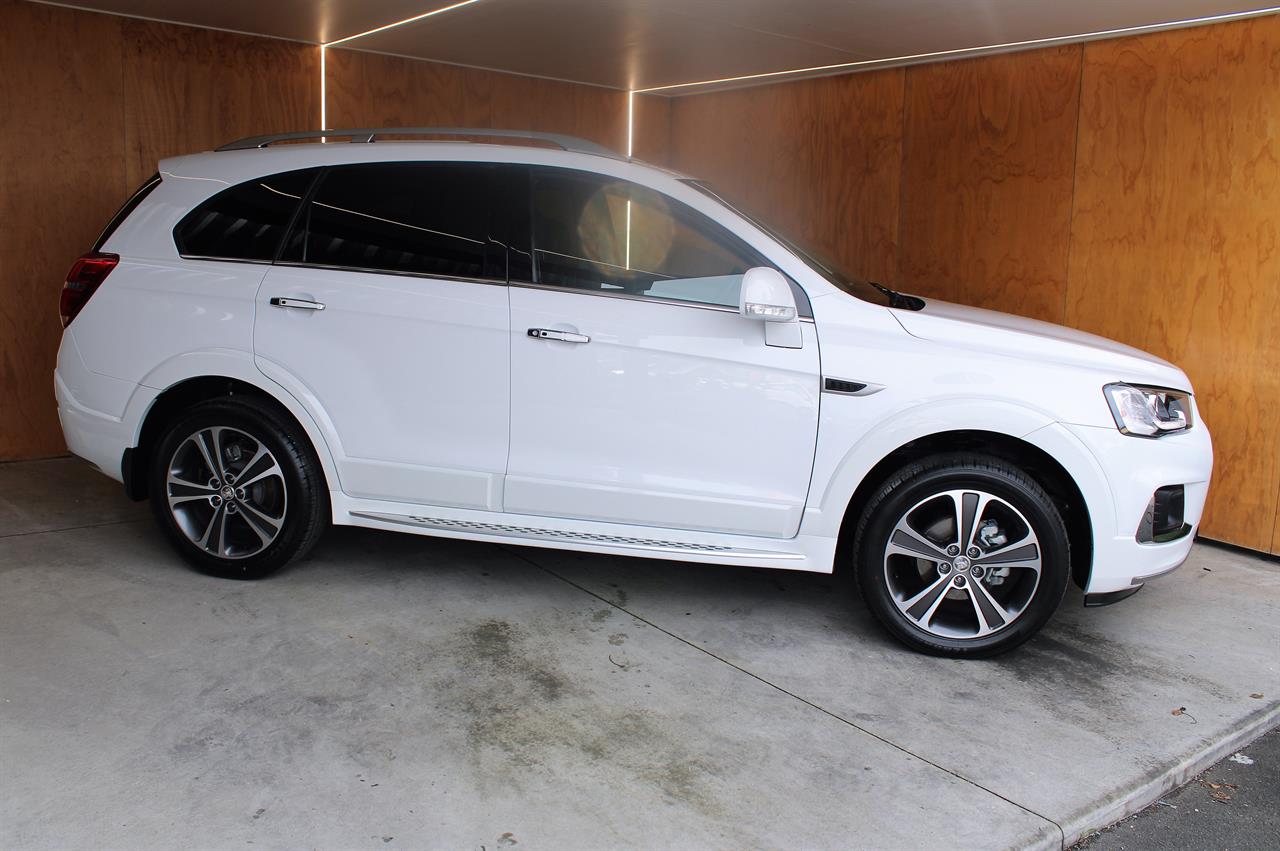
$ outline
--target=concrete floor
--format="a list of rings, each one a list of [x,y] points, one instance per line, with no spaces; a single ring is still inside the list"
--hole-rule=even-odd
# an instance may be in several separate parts
[[[618,847],[1059,847],[1138,809],[1280,721],[1280,563],[1201,544],[1183,569],[1113,608],[1084,610],[1075,591],[1043,635],[1013,654],[988,662],[941,661],[911,653],[892,642],[825,577],[606,557],[341,529],[331,531],[309,560],[259,584],[220,581],[192,573],[169,551],[143,507],[126,501],[116,485],[71,459],[0,466],[0,847],[436,847],[486,849]]]

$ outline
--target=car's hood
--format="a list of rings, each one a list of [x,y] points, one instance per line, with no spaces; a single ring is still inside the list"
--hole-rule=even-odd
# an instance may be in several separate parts
[[[970,350],[983,350],[1013,355],[1017,357],[1098,369],[1107,374],[1107,380],[1142,381],[1189,390],[1189,383],[1180,369],[1164,360],[1135,348],[1096,335],[1033,319],[945,302],[930,298],[920,311],[892,310],[893,315],[909,334],[923,339],[960,346]]]

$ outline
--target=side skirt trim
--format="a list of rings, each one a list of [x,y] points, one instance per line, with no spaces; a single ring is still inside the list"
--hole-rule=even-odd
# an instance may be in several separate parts
[[[803,560],[802,554],[733,547],[715,544],[701,544],[586,532],[582,532],[414,515],[400,515],[377,512],[351,511],[350,516],[382,522],[499,537],[590,544],[612,547],[701,556],[744,556],[756,559]]]

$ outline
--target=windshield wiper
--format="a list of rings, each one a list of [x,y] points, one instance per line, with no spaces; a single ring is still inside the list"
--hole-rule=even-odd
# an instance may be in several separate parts
[[[868,281],[869,284],[887,298],[891,308],[904,309],[916,311],[923,309],[925,305],[924,300],[918,297],[906,295],[889,288],[880,283],[873,281]]]

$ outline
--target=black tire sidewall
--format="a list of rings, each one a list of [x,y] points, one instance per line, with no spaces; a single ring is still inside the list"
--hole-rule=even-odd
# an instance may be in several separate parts
[[[865,603],[890,633],[914,648],[934,655],[976,657],[997,655],[1017,647],[1041,629],[1060,605],[1070,577],[1070,542],[1058,511],[1044,491],[1016,470],[996,461],[966,459],[943,459],[909,473],[898,486],[885,488],[872,501],[857,538],[855,579]],[[1005,500],[1023,513],[1040,541],[1042,564],[1039,584],[1026,609],[1012,625],[982,639],[949,639],[929,634],[910,622],[896,607],[884,575],[884,551],[893,527],[909,508],[936,493],[963,488],[981,489]]]
[[[195,406],[174,421],[158,442],[149,466],[151,503],[158,523],[182,556],[201,572],[225,578],[257,580],[278,569],[308,548],[324,490],[318,466],[288,423],[274,414],[250,403],[218,399]],[[167,498],[167,472],[174,453],[186,438],[197,431],[216,426],[235,428],[262,442],[277,460],[283,473],[287,499],[284,521],[278,537],[262,552],[240,559],[222,559],[208,553],[191,541],[178,525],[169,508]]]

